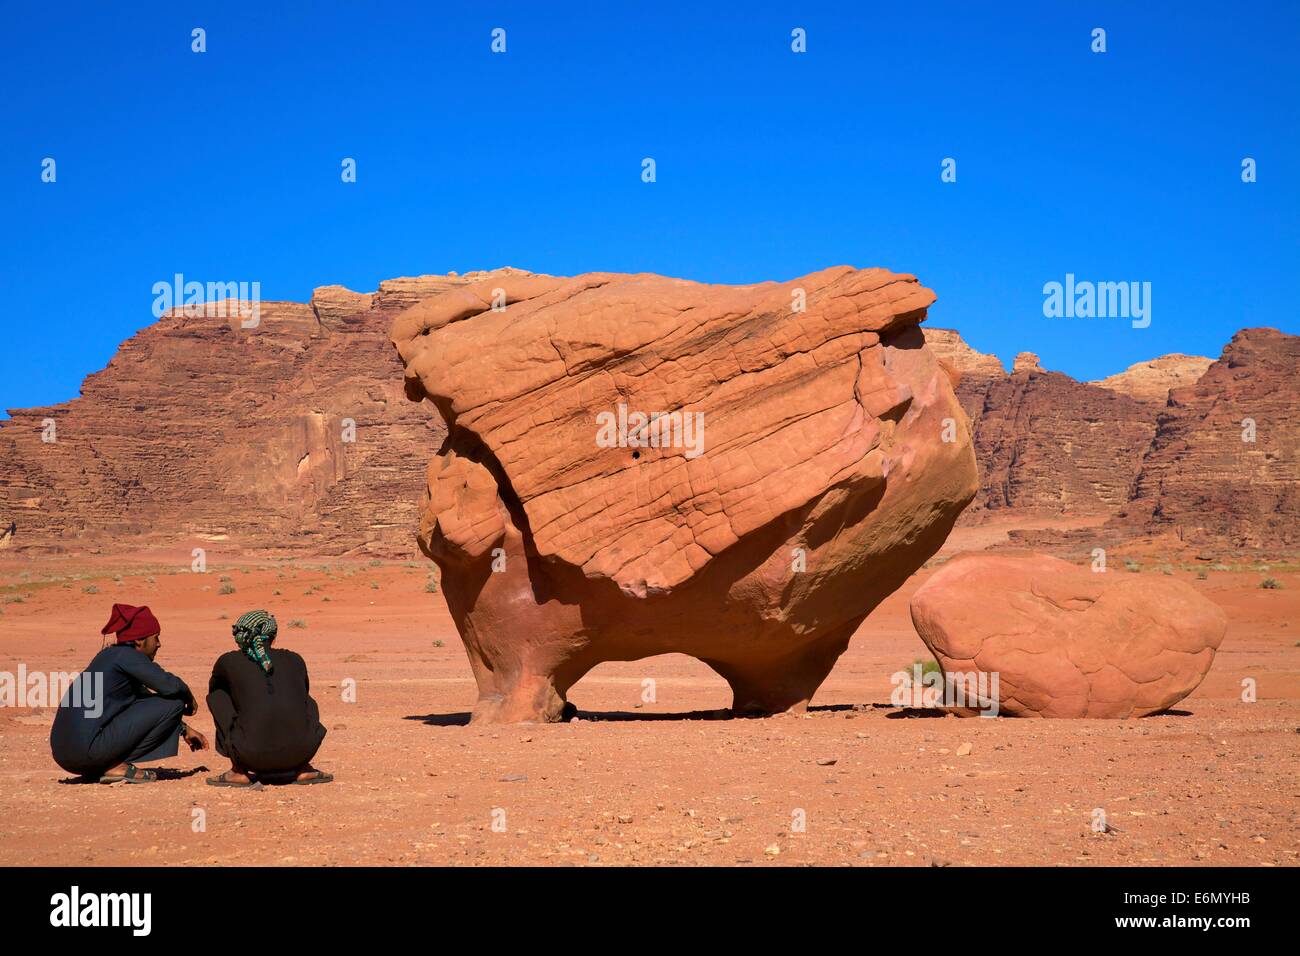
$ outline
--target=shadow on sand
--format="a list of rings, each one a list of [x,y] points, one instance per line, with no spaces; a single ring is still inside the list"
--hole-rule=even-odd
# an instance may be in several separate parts
[[[708,721],[727,720],[760,719],[771,715],[757,714],[736,714],[726,707],[720,709],[667,713],[628,711],[576,711],[566,717],[565,722],[574,715],[583,721],[602,722]],[[944,708],[902,707],[884,703],[864,704],[833,704],[809,706],[808,713],[858,712],[884,710],[888,719],[944,718],[949,714]],[[402,719],[421,722],[429,726],[468,726],[471,716],[471,712],[456,712],[444,714],[409,715]],[[1187,717],[1193,715],[1190,711],[1171,709],[1149,717]]]
[[[200,766],[183,770],[179,770],[168,768],[144,768],[156,770],[157,775],[157,782],[180,780],[202,773],[210,772],[208,767],[200,765]],[[58,783],[68,785],[99,784],[98,778],[89,778],[81,776],[60,779]],[[120,784],[126,786],[133,786],[137,784]],[[110,785],[117,785],[121,782],[116,782]]]
[[[735,714],[728,708],[669,713],[629,711],[566,711],[565,722],[575,716],[582,721],[607,722],[700,721],[759,719],[771,715],[759,714]],[[469,724],[471,715],[468,711],[445,714],[409,715],[402,719],[422,722],[430,726],[463,726]],[[809,706],[808,712],[838,712],[879,708],[887,708],[891,705],[874,704],[868,705],[832,704]]]

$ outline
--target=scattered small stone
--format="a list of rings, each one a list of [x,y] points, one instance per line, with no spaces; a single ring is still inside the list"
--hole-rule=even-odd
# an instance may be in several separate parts
[[[820,758],[816,760],[817,765],[822,766],[834,766],[837,762],[837,758]]]
[[[970,755],[973,749],[973,744],[970,742],[964,742],[957,748],[956,753],[957,756],[965,756]]]

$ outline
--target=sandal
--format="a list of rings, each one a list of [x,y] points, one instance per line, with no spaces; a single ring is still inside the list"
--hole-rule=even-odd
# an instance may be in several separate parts
[[[155,770],[139,768],[132,764],[127,764],[127,769],[123,775],[103,776],[99,778],[98,783],[103,784],[130,783],[149,783],[156,782],[158,778]]]
[[[309,785],[329,783],[335,779],[332,774],[316,770],[313,775],[304,779],[295,779],[291,785]]]
[[[211,786],[219,787],[248,788],[256,786],[256,782],[251,780],[247,782],[240,782],[229,779],[230,771],[226,771],[216,777],[211,777],[206,779],[206,783]]]

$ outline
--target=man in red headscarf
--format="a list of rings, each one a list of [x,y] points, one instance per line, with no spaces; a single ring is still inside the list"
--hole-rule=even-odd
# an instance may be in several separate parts
[[[194,715],[198,706],[186,683],[153,662],[161,644],[159,623],[148,607],[114,604],[109,622],[100,633],[115,635],[114,641],[103,648],[73,683],[62,700],[53,725],[50,738],[53,758],[65,770],[102,783],[125,781],[133,784],[157,780],[156,771],[139,768],[134,763],[161,759],[177,755],[179,739],[184,738],[194,751],[208,747],[205,737],[182,722],[182,716]]]

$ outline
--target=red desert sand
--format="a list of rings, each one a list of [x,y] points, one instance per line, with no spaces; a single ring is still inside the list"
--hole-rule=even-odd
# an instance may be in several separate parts
[[[327,728],[318,764],[338,776],[333,785],[215,791],[202,778],[223,766],[210,750],[165,761],[176,778],[141,786],[69,785],[49,756],[50,706],[0,708],[0,864],[248,864],[716,864],[834,865],[1145,864],[1295,865],[1297,853],[1300,577],[1294,566],[1197,573],[1194,560],[1172,573],[1228,613],[1229,628],[1207,678],[1169,714],[1128,720],[956,719],[891,706],[891,676],[928,656],[907,615],[911,594],[935,572],[923,569],[870,614],[805,713],[758,719],[716,719],[732,699],[726,683],[707,666],[679,654],[598,666],[571,689],[580,719],[568,723],[466,726],[477,686],[441,594],[427,592],[428,564],[285,560],[255,564],[213,550],[206,575],[191,573],[189,552],[87,559],[0,557],[0,669],[79,671],[100,645],[99,629],[112,600],[148,603],[164,622],[159,662],[202,689],[216,657],[231,648],[230,625],[244,609],[266,606],[279,617],[283,643],[305,655]],[[943,554],[1004,541],[1005,528],[955,531]],[[1137,580],[1153,578],[1165,554],[1111,554],[1113,568],[1128,558],[1142,565]],[[109,849],[102,840],[106,827],[130,838]],[[1093,831],[1097,808],[1104,810],[1110,831]],[[202,711],[194,723],[212,738],[212,720]],[[1257,700],[1242,700],[1246,680],[1254,683]],[[1259,587],[1271,575],[1281,589]]]

